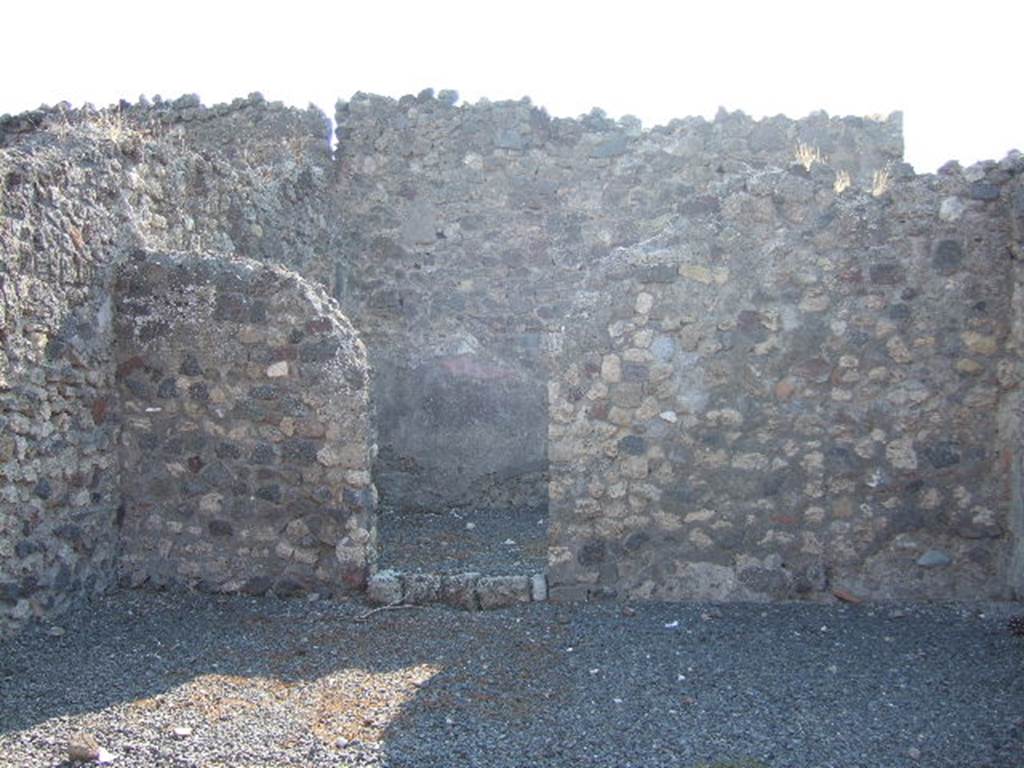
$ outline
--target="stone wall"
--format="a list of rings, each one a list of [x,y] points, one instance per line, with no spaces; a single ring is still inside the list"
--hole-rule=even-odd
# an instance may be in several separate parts
[[[1014,509],[1006,471],[1016,454],[1017,349],[1012,334],[1013,265],[1006,195],[1019,160],[918,177],[901,160],[900,119],[827,118],[751,120],[740,113],[680,121],[644,132],[634,120],[610,121],[597,112],[578,120],[552,119],[526,102],[453,107],[448,93],[395,100],[359,95],[339,107],[335,294],[366,335],[381,372],[381,487],[385,499],[399,506],[482,502],[474,478],[501,477],[487,448],[516,436],[524,439],[499,451],[510,477],[551,457],[552,577],[556,595],[751,598],[813,596],[841,587],[876,596],[1006,596],[1011,588]],[[535,426],[542,402],[552,415],[548,439],[511,424]],[[489,498],[511,508],[523,486],[509,482]],[[517,374],[531,384],[510,392],[504,383]],[[545,376],[554,381],[547,393],[536,389]]]
[[[370,475],[372,445],[365,350],[349,322],[327,296],[294,273],[255,262],[214,257],[139,252],[120,269],[115,288],[117,374],[124,424],[121,446],[123,521],[120,572],[130,585],[179,583],[215,591],[335,593],[363,587],[375,557],[376,494]]]
[[[611,595],[666,599],[781,599],[819,596],[837,588],[878,598],[1008,598],[1016,580],[1011,569],[1020,499],[1010,472],[1019,453],[1019,331],[1014,320],[1014,237],[1008,213],[1009,181],[1024,168],[1018,156],[962,172],[952,165],[937,176],[896,178],[874,194],[854,187],[837,191],[834,169],[818,164],[723,175],[712,187],[706,213],[675,216],[650,238],[620,248],[593,269],[579,292],[560,373],[551,385],[552,545],[549,577],[555,596]]]
[[[615,249],[655,236],[672,217],[710,215],[718,199],[706,189],[724,175],[790,162],[801,143],[826,153],[859,184],[870,183],[872,172],[899,160],[903,151],[899,115],[885,122],[815,115],[797,122],[780,117],[757,122],[739,113],[721,113],[713,122],[690,118],[644,133],[636,120],[611,121],[596,111],[581,120],[553,119],[526,101],[454,107],[451,91],[396,100],[359,94],[337,108],[336,234],[330,254],[335,295],[365,337],[376,370],[381,444],[378,477],[384,502],[400,508],[493,507],[512,509],[545,504],[547,383],[551,356],[561,342],[566,310],[589,273]]]
[[[108,269],[116,243],[132,236],[122,225],[128,217],[118,175],[101,149],[92,140],[31,133],[15,146],[0,150],[0,633],[32,617],[60,611],[77,596],[105,589],[112,580],[117,538],[115,521],[119,498],[116,452],[117,413],[112,360],[112,315]]]
[[[327,243],[320,204],[330,168],[329,129],[320,112],[289,110],[255,96],[208,110],[188,96],[173,102],[128,104],[106,111],[62,105],[0,120],[0,465],[0,633],[34,616],[53,616],[78,598],[106,588],[115,578],[120,498],[117,446],[121,422],[113,360],[112,270],[122,255],[139,247],[219,250],[228,254],[243,252],[300,266]]]
[[[1015,551],[1010,564],[1009,582],[1018,599],[1024,599],[1024,492],[1024,451],[1020,450],[1024,442],[1024,394],[1021,387],[1017,387],[1004,398],[1000,415],[999,432],[1013,458],[1007,476],[1011,486],[1009,514],[1010,520],[1010,529],[1015,541]],[[1012,235],[1011,256],[1013,267],[1012,348],[1018,356],[1017,365],[1021,366],[1023,362],[1019,358],[1024,347],[1024,173],[1018,173],[1008,186],[1005,194],[1008,203],[1009,221]]]
[[[357,95],[337,108],[338,148],[332,156],[325,117],[251,97],[208,109],[192,97],[99,110],[60,106],[0,120],[0,420],[0,622],[47,615],[114,580],[120,541],[126,581],[183,582],[216,589],[277,587],[329,582],[328,529],[296,522],[260,564],[266,580],[245,584],[240,560],[273,501],[256,495],[267,485],[294,494],[308,471],[338,474],[290,453],[274,482],[252,455],[216,456],[220,417],[190,396],[191,385],[220,386],[160,346],[164,356],[116,380],[115,325],[125,334],[142,316],[118,315],[112,302],[115,269],[130,253],[198,252],[284,265],[333,295],[365,341],[374,369],[381,449],[372,471],[387,504],[408,509],[552,507],[552,579],[556,595],[810,597],[840,586],[878,596],[989,597],[1024,591],[1019,364],[1024,312],[1019,268],[1023,209],[1019,158],[917,177],[901,160],[900,118],[750,119],[736,112],[649,129],[595,112],[576,120],[554,119],[525,101],[454,106],[454,93],[397,99]],[[287,435],[289,402],[248,398],[269,408],[230,414],[281,459],[284,446],[316,435]],[[372,562],[372,523],[342,504],[368,538],[354,543],[350,583]],[[118,444],[132,465],[160,475],[152,499],[118,469]],[[226,507],[205,475],[222,469],[246,476]],[[159,435],[161,463],[141,463],[129,447],[144,442],[145,419]],[[212,283],[259,270],[199,260]],[[231,370],[255,392],[271,364],[252,370],[234,359]],[[175,441],[162,409],[174,404],[188,429]],[[153,255],[150,269],[183,270],[185,256]],[[141,526],[150,502],[168,511],[156,527]],[[201,568],[182,571],[174,556],[202,552]],[[297,282],[308,308],[325,300]],[[248,332],[277,333],[272,315]],[[373,493],[353,474],[345,487]],[[187,455],[185,434],[204,445]],[[226,350],[247,354],[267,340]]]

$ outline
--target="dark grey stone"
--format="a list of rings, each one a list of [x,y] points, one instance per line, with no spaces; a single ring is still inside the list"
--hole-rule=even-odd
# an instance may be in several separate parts
[[[633,277],[638,283],[657,284],[670,284],[678,281],[678,267],[673,264],[658,264],[660,265],[641,266],[633,268]]]
[[[1000,199],[1001,187],[986,181],[976,181],[971,184],[969,190],[969,194],[972,199],[983,201],[992,201]]]
[[[933,261],[933,265],[937,271],[945,275],[952,275],[960,269],[963,259],[963,249],[961,243],[955,240],[947,239],[939,241],[936,246]]]
[[[163,399],[170,399],[178,396],[177,379],[170,377],[163,380],[160,384],[157,391],[157,397]]]
[[[206,384],[202,382],[196,382],[189,386],[189,395],[192,400],[201,402],[205,402],[209,400],[209,390]]]
[[[257,488],[255,495],[257,498],[274,503],[280,503],[282,498],[282,493],[280,485],[276,484],[271,484]]]
[[[699,499],[699,495],[689,483],[683,483],[670,488],[663,492],[662,496],[661,505],[664,510],[672,514],[683,514],[692,510],[693,505],[697,503]]]
[[[268,384],[264,384],[251,388],[249,392],[250,397],[259,400],[275,400],[279,397],[279,392],[276,386]]]
[[[634,435],[629,435],[619,440],[618,447],[621,452],[631,455],[643,455],[647,449],[646,441],[642,437]]]
[[[0,602],[11,604],[15,604],[22,596],[21,586],[16,582],[0,582]]]
[[[274,582],[273,589],[274,594],[280,597],[295,597],[309,592],[309,584],[295,577],[285,577],[279,579]]]
[[[371,490],[367,488],[359,489],[346,488],[343,492],[343,502],[346,508],[355,513],[365,513],[374,509],[374,496]]]
[[[296,438],[292,438],[284,441],[281,445],[281,454],[283,459],[287,461],[303,464],[311,464],[315,462],[321,443],[313,440]]]
[[[33,494],[39,498],[45,500],[49,499],[52,494],[52,486],[48,479],[39,479],[33,489]]]
[[[186,355],[179,369],[179,372],[184,375],[192,377],[203,375],[202,369],[195,355],[190,353]]]
[[[333,359],[338,352],[339,346],[337,342],[331,339],[323,339],[318,341],[304,344],[300,347],[299,358],[303,363],[324,362]]]
[[[454,607],[472,611],[480,609],[480,605],[477,593],[477,584],[481,574],[469,572],[465,573],[446,575],[442,577],[439,600],[445,604]]]
[[[240,590],[243,594],[252,595],[264,595],[273,587],[273,581],[271,578],[264,576],[255,576],[246,580],[243,584]]]
[[[241,450],[236,444],[225,442],[221,442],[216,446],[215,451],[216,456],[221,459],[237,459],[241,457]],[[271,456],[274,450],[271,447]],[[259,445],[254,451],[259,449]],[[264,463],[262,462],[254,462],[257,463]]]
[[[29,539],[22,539],[15,544],[15,555],[19,558],[26,558],[36,553],[44,551],[45,547],[41,543],[33,541]]]
[[[587,567],[598,565],[605,561],[607,554],[606,546],[604,541],[596,540],[585,543],[581,548],[576,558],[581,565]]]
[[[900,265],[895,263],[885,262],[872,264],[869,269],[869,274],[871,282],[879,285],[895,285],[903,282],[905,278],[905,269]]]
[[[954,466],[960,463],[961,459],[961,450],[959,444],[954,441],[939,441],[923,447],[923,452],[931,465],[937,469],[942,469]]]
[[[274,446],[268,443],[262,443],[255,446],[252,450],[250,460],[253,464],[260,465],[266,465],[273,464],[277,458]]]
[[[241,323],[247,321],[249,314],[249,300],[245,296],[234,294],[218,293],[213,318],[219,322],[230,322]]]

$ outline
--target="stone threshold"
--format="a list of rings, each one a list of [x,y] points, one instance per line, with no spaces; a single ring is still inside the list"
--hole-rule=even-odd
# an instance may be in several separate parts
[[[417,605],[440,604],[471,611],[496,609],[525,603],[546,601],[548,597],[547,580],[545,574],[486,576],[475,571],[452,574],[426,573],[406,573],[388,568],[370,576],[367,586],[367,598],[371,603],[379,605]]]

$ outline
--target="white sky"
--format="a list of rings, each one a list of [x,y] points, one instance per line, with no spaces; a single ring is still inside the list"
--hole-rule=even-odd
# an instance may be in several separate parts
[[[301,106],[314,103],[332,116],[335,99],[362,90],[396,97],[428,87],[456,89],[464,101],[529,97],[554,116],[577,116],[598,105],[610,115],[636,114],[648,127],[687,115],[713,116],[720,105],[759,117],[781,113],[797,118],[815,110],[862,115],[904,110],[906,157],[919,172],[932,171],[947,160],[1001,159],[1012,148],[1024,149],[1024,4],[1019,0],[956,2],[851,0],[814,2],[703,0],[698,2],[479,0],[472,2],[307,1],[269,2],[102,2],[40,0],[7,4],[0,15],[0,113],[14,113],[63,100],[103,105],[145,94],[172,98],[194,91],[209,105],[260,90],[267,98]]]

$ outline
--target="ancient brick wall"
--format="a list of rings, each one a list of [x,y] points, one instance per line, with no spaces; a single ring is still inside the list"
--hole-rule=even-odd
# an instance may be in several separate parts
[[[139,252],[120,267],[115,288],[117,375],[124,425],[121,441],[123,512],[120,571],[127,584],[184,584],[214,591],[335,593],[362,588],[374,560],[376,493],[370,477],[372,438],[366,353],[352,326],[325,294],[292,272],[255,262],[206,256]]]

